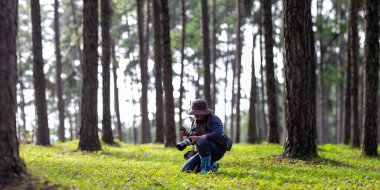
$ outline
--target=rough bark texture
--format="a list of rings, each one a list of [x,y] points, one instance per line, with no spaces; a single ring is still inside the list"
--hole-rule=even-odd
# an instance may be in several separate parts
[[[114,106],[116,117],[116,126],[118,134],[118,137],[120,141],[124,141],[124,137],[122,131],[120,118],[119,99],[118,84],[117,86],[118,77],[117,73],[118,63],[116,59],[115,45],[113,41],[111,49],[112,48],[111,54],[112,52],[112,69],[113,73],[114,91]]]
[[[16,128],[16,114],[17,96],[16,92],[17,74],[17,57],[16,53],[17,49],[17,31],[18,1],[0,0],[0,77],[0,144],[0,189],[11,183],[24,179],[26,172],[25,164],[21,160],[19,154],[19,143],[17,139]]]
[[[98,1],[96,0],[90,1],[84,1],[83,36],[84,43],[83,52],[83,70],[82,101],[80,134],[79,149],[85,151],[97,151],[102,149],[101,146],[98,135],[97,99],[98,77],[98,50],[97,52],[98,44]]]
[[[351,97],[351,75],[352,77],[351,68],[352,63],[351,60],[351,55],[350,51],[347,51],[347,56],[346,75],[345,82],[346,86],[344,100],[344,104],[345,108],[344,113],[344,128],[343,135],[344,133],[343,139],[343,143],[348,145],[351,137],[351,112],[352,108]],[[350,37],[348,40],[348,44],[350,44]]]
[[[350,18],[349,35],[350,41],[349,45],[350,51],[352,77],[351,80],[351,92],[352,102],[351,116],[352,120],[351,127],[351,145],[354,147],[360,147],[360,140],[359,136],[360,131],[359,126],[359,115],[358,92],[358,57],[359,53],[358,50],[359,46],[358,35],[358,29],[357,22],[358,8],[359,4],[358,4],[357,0],[350,0]]]
[[[216,0],[212,0],[211,9],[210,23],[211,29],[211,36],[210,40],[211,50],[210,54],[211,56],[212,71],[211,75],[212,79],[212,88],[211,95],[212,103],[211,101],[209,105],[210,105],[211,109],[215,110],[215,105],[217,102],[217,97],[216,99],[217,94],[216,75],[216,71],[217,67],[216,62],[217,57],[216,52],[216,45],[217,41],[216,36]]]
[[[380,9],[378,0],[365,0],[366,10],[366,23],[365,27],[366,29],[365,52],[365,88],[364,111],[363,142],[362,147],[362,151],[364,155],[374,156],[378,155],[377,149],[378,143],[377,135],[378,109],[378,101],[379,67],[379,35],[380,31],[379,24],[379,9]]]
[[[173,91],[172,78],[173,80],[172,73],[173,73],[172,68],[172,62],[170,42],[170,34],[169,17],[168,0],[160,0],[161,16],[162,47],[163,53],[163,63],[164,75],[163,79],[164,83],[165,99],[165,122],[166,130],[165,132],[166,136],[165,143],[165,147],[174,147],[176,144],[175,126],[174,113],[174,104]]]
[[[115,144],[112,131],[111,122],[110,99],[110,75],[111,45],[110,29],[111,17],[111,0],[101,0],[101,16],[102,38],[102,55],[101,59],[102,63],[102,88],[103,108],[102,131],[102,138],[104,142],[110,144]]]
[[[237,85],[236,104],[236,112],[235,123],[236,129],[235,142],[238,143],[240,142],[240,108],[241,88],[241,83],[240,79],[241,73],[241,54],[242,48],[241,35],[241,31],[240,26],[241,28],[240,8],[240,0],[236,0],[236,23],[235,27],[236,39],[236,43],[235,62],[236,70],[235,68],[236,74]]]
[[[209,28],[209,24],[208,9],[207,0],[201,0],[201,21],[202,41],[202,48],[203,46],[202,53],[202,59],[204,67],[204,97],[206,101],[207,101],[209,105],[213,105],[211,98],[210,85],[211,87],[210,70],[210,47]]]
[[[252,58],[251,75],[251,81],[250,98],[249,117],[248,127],[248,131],[247,142],[249,143],[253,143],[257,142],[257,132],[256,121],[258,117],[257,116],[256,112],[257,90],[255,70],[254,53],[256,37],[258,35],[254,35],[253,40]]]
[[[268,125],[267,122],[267,115],[265,112],[265,84],[264,77],[265,77],[263,73],[264,69],[263,64],[263,41],[262,26],[263,24],[261,19],[259,26],[260,44],[260,71],[261,95],[261,107],[262,119],[263,123],[262,132],[260,132],[260,139],[263,140],[267,140],[266,137]],[[262,17],[262,10],[260,13],[260,17]],[[262,0],[261,1],[262,3]]]
[[[324,65],[329,63],[327,61],[325,64],[325,48],[327,48],[324,44],[323,26],[324,22],[319,22],[317,26],[319,34],[320,51],[319,72],[319,91],[320,104],[319,108],[320,114],[318,114],[320,117],[319,138],[319,142],[323,144],[329,142],[329,128],[328,118],[329,114],[328,103],[328,95],[327,91],[328,91],[325,80],[325,76]],[[319,0],[317,4],[317,8],[318,16],[322,18],[323,19],[322,11],[323,9],[323,0]]]
[[[35,102],[37,117],[37,140],[36,144],[45,146],[50,144],[49,135],[49,131],[47,115],[47,107],[45,91],[46,89],[45,75],[43,69],[44,64],[43,60],[42,51],[42,41],[41,26],[40,5],[39,0],[31,0],[31,10],[33,38],[33,78],[35,93]]]
[[[311,1],[309,0],[304,1],[292,0],[283,0],[284,10],[283,18],[284,26],[285,67],[285,86],[286,90],[285,105],[285,115],[287,132],[287,136],[284,147],[284,156],[294,158],[301,158],[317,156],[316,145],[314,139],[313,122],[312,97],[312,89],[310,72],[313,64],[313,58],[311,38],[310,29],[312,23],[310,18],[311,14]]]
[[[264,27],[265,47],[265,62],[266,62],[265,66],[266,86],[268,101],[268,107],[269,113],[268,115],[269,119],[268,142],[273,143],[279,143],[278,120],[276,87],[276,81],[274,73],[273,52],[273,36],[272,15],[271,6],[272,4],[270,0],[263,0],[263,23]]]
[[[180,92],[179,103],[179,126],[183,126],[182,116],[183,108],[183,96],[185,92],[183,84],[184,68],[184,61],[185,53],[184,55],[185,41],[185,37],[186,21],[186,17],[185,10],[186,12],[185,5],[185,0],[181,0],[181,23],[182,27],[181,36],[181,62],[180,81]],[[181,134],[180,135],[180,139],[182,140],[181,138]],[[180,134],[181,133],[181,132],[179,129]]]
[[[144,38],[144,20],[143,9],[144,1],[138,0],[136,0],[137,6],[138,31],[139,47],[139,60],[141,79],[141,85],[142,85],[140,101],[141,119],[141,131],[142,143],[150,143],[149,137],[148,135],[149,131],[148,122],[149,122],[148,115],[148,101],[147,97],[148,87],[148,66],[146,60],[145,62],[146,51],[145,53]]]
[[[56,86],[58,101],[59,122],[58,131],[58,139],[61,141],[65,141],[65,137],[64,114],[64,108],[63,91],[63,87],[61,75],[62,71],[61,57],[60,44],[60,39],[59,18],[59,11],[58,13],[59,5],[59,1],[55,0],[54,7],[54,20],[55,40],[55,45],[56,65]]]
[[[158,1],[157,0],[153,0],[153,14],[154,36],[154,50],[155,72],[155,79],[156,101],[156,115],[155,119],[156,125],[156,138],[155,142],[160,143],[164,143],[165,136],[164,119],[164,101],[163,97],[162,74],[162,49],[161,36],[160,9],[160,5]]]

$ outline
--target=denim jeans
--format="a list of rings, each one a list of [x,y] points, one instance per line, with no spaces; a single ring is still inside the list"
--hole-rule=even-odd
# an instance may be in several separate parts
[[[204,139],[200,139],[198,140],[196,145],[197,147],[198,153],[193,156],[189,159],[187,161],[182,168],[182,172],[193,172],[197,173],[200,172],[200,168],[201,162],[200,156],[205,157],[209,156],[211,153],[211,165],[215,162],[221,159],[226,151],[221,147],[218,145],[213,141],[207,140],[206,138]]]

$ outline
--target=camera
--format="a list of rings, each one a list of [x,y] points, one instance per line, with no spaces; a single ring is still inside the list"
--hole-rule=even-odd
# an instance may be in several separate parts
[[[187,138],[189,139],[186,139],[183,141],[176,144],[177,149],[181,151],[185,149],[189,144],[190,146],[191,140],[192,142],[191,138]]]

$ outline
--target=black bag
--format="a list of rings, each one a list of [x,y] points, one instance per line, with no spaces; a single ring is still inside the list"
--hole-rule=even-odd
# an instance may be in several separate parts
[[[188,151],[184,154],[184,159],[187,160],[191,158],[193,156],[199,152],[193,149],[192,149]]]
[[[225,135],[222,135],[220,139],[217,142],[220,146],[224,148],[228,151],[230,151],[232,147],[232,145],[233,143],[231,138],[224,134]]]

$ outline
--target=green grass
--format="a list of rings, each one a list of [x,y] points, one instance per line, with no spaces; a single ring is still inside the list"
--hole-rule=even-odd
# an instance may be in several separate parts
[[[20,153],[27,165],[29,172],[34,176],[38,176],[52,184],[56,184],[60,187],[65,187],[75,189],[380,189],[380,158],[374,158],[360,157],[360,150],[341,145],[325,145],[318,148],[319,158],[308,161],[285,159],[279,156],[282,152],[282,146],[270,144],[248,145],[244,144],[234,145],[233,149],[229,152],[219,161],[220,167],[217,174],[212,173],[205,175],[186,173],[180,171],[184,162],[183,153],[173,148],[165,148],[161,145],[128,145],[121,143],[119,147],[102,144],[103,151],[91,153],[76,152],[78,141],[60,143],[50,147],[45,147],[30,145],[21,145]]]

